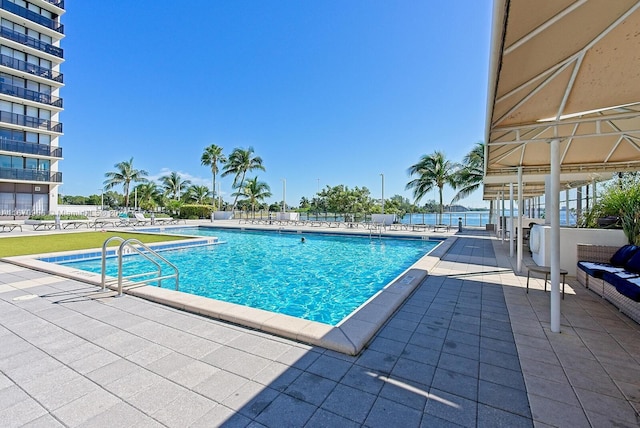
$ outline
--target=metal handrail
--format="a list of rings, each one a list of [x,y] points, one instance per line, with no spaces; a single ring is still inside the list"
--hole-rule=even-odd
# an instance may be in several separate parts
[[[117,236],[108,238],[103,244],[102,253],[102,271],[101,278],[102,290],[106,289],[106,250],[107,246],[110,241],[117,240],[121,242],[117,252],[118,258],[118,296],[122,296],[123,292],[123,279],[130,279],[150,275],[148,273],[135,274],[123,278],[122,260],[123,260],[124,247],[128,247],[135,251],[157,267],[157,272],[158,276],[150,279],[135,282],[132,284],[141,284],[153,281],[157,281],[160,287],[163,279],[175,278],[176,284],[175,290],[179,291],[179,271],[176,266],[158,253],[137,239],[131,238],[126,240]],[[149,254],[153,255],[171,267],[175,273],[170,275],[162,275],[162,265],[152,258]],[[146,252],[142,251],[138,246],[143,248]]]
[[[101,267],[101,279],[102,291],[104,291],[106,287],[106,251],[108,243],[112,241],[117,240],[120,242],[124,242],[124,239],[118,236],[114,236],[107,239],[103,244],[102,248]]]

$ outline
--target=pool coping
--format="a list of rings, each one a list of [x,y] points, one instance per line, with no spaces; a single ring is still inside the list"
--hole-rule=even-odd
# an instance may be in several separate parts
[[[444,240],[428,254],[424,256],[369,299],[343,320],[335,326],[231,303],[154,286],[142,285],[125,286],[123,292],[127,294],[179,309],[232,323],[350,355],[357,355],[381,327],[406,299],[424,280],[457,238],[452,236]],[[78,252],[79,251],[10,257],[0,259],[10,263],[87,283],[101,287],[101,275],[39,260]],[[174,244],[184,241],[170,241]],[[113,284],[114,277],[108,277]]]

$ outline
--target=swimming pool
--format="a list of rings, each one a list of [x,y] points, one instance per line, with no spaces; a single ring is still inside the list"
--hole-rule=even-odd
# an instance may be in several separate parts
[[[204,227],[162,229],[164,233],[218,237],[224,244],[168,251],[162,253],[169,261],[177,265],[180,271],[180,291],[332,325],[336,325],[437,245],[438,241],[410,239],[371,238],[360,236],[328,235],[309,233],[283,233],[268,231],[229,230]],[[148,262],[137,256],[128,256],[124,263],[125,275],[149,270]],[[60,263],[73,268],[100,273],[100,260],[82,260]],[[108,259],[106,274],[116,276],[116,259]],[[174,288],[175,284],[168,279],[162,283],[163,288]]]

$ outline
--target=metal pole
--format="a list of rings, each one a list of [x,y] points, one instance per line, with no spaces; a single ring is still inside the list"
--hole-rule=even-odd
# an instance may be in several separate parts
[[[504,187],[503,185],[503,189],[501,192],[501,209],[499,219],[500,217],[500,226],[502,242],[504,243],[504,242],[506,238],[506,226],[505,205],[505,194]]]
[[[517,232],[517,262],[516,264],[518,273],[522,271],[523,245],[523,226],[522,222],[523,212],[523,188],[522,166],[520,166],[517,171],[518,187],[518,203]]]
[[[509,188],[510,210],[510,218],[509,239],[510,257],[514,257],[514,239],[513,241],[514,233],[514,194],[513,183],[509,183]]]
[[[560,143],[559,139],[553,139],[550,145],[551,159],[550,193],[548,196],[550,200],[548,216],[551,218],[550,245],[550,272],[551,280],[550,311],[551,331],[555,333],[560,333],[560,317],[561,313],[560,304],[560,289],[559,285],[560,277],[560,238],[559,215],[560,177]]]
[[[565,189],[565,225],[570,226],[569,215],[569,189]]]
[[[379,175],[381,176],[381,180],[382,192],[381,191],[382,199],[382,214],[386,213],[385,212],[384,208],[385,206],[384,193],[384,174],[382,173]]]
[[[104,211],[104,188],[100,189],[101,191],[101,212]]]
[[[582,190],[582,186],[581,186],[576,189],[576,216],[578,221],[579,221],[582,215],[582,201],[583,195]]]
[[[283,199],[282,208],[283,212],[286,212],[286,179],[282,178],[283,184]]]

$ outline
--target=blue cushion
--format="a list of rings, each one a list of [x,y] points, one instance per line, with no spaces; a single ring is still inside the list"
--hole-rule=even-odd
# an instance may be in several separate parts
[[[583,270],[585,273],[592,277],[602,279],[605,272],[606,271],[592,267],[584,265],[582,261],[579,261],[577,265],[579,269]]]
[[[619,293],[623,295],[636,302],[640,302],[640,287],[636,284],[629,281],[628,278],[623,277],[630,273],[626,272],[621,275],[614,273],[604,273],[604,280],[608,283],[614,286]],[[634,277],[637,278],[638,276]]]
[[[624,267],[629,260],[629,259],[637,253],[639,247],[632,245],[626,245],[617,250],[616,253],[611,257],[610,261],[611,265],[618,267]]]
[[[625,270],[632,272],[640,273],[640,251],[636,251],[631,257],[624,265]]]

